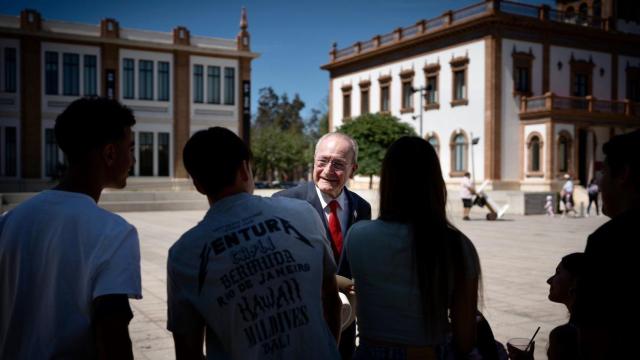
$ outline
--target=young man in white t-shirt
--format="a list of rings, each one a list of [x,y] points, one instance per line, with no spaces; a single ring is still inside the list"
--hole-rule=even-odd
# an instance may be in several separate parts
[[[52,190],[43,191],[4,215],[0,220],[0,359],[132,359],[133,355],[127,326],[133,316],[127,298],[141,298],[140,260],[139,243],[136,229],[119,216],[98,207],[97,203],[104,187],[121,188],[125,186],[129,170],[134,163],[132,127],[136,121],[131,111],[114,100],[99,98],[87,98],[74,101],[56,120],[55,129],[56,141],[68,160],[68,171],[59,184]]]
[[[201,222],[182,236],[170,249],[167,268],[168,306],[168,329],[173,333],[177,359],[201,359],[205,335],[207,359],[340,359],[337,345],[340,329],[340,306],[335,275],[336,268],[320,217],[310,204],[301,200],[282,198],[264,198],[251,195],[254,188],[250,151],[240,138],[228,129],[217,127],[197,132],[186,144],[183,154],[185,167],[192,178],[196,189],[207,196],[211,207]]]

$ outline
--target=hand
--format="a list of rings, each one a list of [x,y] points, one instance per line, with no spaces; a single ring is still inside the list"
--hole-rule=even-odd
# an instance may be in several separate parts
[[[507,349],[509,357],[512,360],[533,360],[534,358],[535,341],[533,341],[527,352],[524,351],[515,347],[508,343],[507,344]]]
[[[342,289],[340,289],[340,291],[346,294],[351,295],[355,295],[355,285],[353,284],[351,285],[346,287]]]

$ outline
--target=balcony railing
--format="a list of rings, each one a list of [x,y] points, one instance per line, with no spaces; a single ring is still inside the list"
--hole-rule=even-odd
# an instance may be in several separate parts
[[[598,29],[609,30],[609,22],[597,17],[583,16],[578,13],[567,13],[553,9],[546,5],[536,6],[508,0],[486,0],[454,11],[448,11],[441,15],[431,19],[420,21],[413,25],[398,28],[390,33],[375,36],[368,41],[358,42],[353,45],[341,49],[333,48],[330,53],[332,62],[375,50],[376,49],[440,30],[448,27],[466,22],[476,18],[499,13],[525,17],[542,21],[547,21],[594,28]]]
[[[568,112],[573,111],[587,113],[596,113],[626,116],[640,116],[640,103],[633,102],[628,100],[603,100],[597,99],[591,96],[583,97],[571,97],[559,96],[552,93],[546,93],[546,95],[530,97],[522,97],[520,104],[520,114],[533,114],[539,112],[548,112],[555,111]]]

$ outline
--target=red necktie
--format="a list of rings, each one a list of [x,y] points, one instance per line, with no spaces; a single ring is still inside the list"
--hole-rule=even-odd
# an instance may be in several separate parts
[[[339,204],[336,200],[332,200],[329,205],[331,211],[329,215],[329,228],[331,236],[333,240],[333,244],[339,256],[341,254],[343,245],[343,237],[340,222],[338,217],[337,210]]]

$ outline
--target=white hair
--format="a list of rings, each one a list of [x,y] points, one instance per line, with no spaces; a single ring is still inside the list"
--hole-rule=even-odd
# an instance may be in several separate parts
[[[343,133],[337,132],[329,132],[321,137],[317,142],[315,148],[314,153],[314,157],[317,153],[318,145],[325,140],[332,137],[339,137],[349,142],[351,146],[351,150],[353,154],[353,163],[357,165],[358,151],[358,145],[356,141],[348,135]]]

